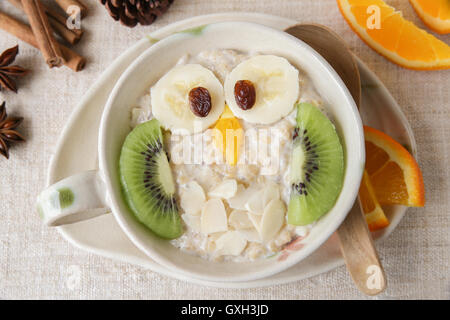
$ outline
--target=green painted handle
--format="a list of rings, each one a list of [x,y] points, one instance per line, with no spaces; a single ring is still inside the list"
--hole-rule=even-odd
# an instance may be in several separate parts
[[[87,171],[64,179],[49,187],[38,196],[37,207],[40,215],[46,225],[51,226],[57,226],[74,223],[96,217],[110,211],[105,201],[106,197],[105,185],[100,176],[98,171]]]

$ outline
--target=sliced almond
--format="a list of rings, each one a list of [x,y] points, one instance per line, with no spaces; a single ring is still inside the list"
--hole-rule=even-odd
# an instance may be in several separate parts
[[[131,110],[131,125],[133,128],[137,126],[140,122],[141,123],[144,113],[144,109],[140,107],[136,107]]]
[[[228,231],[227,220],[227,216],[225,208],[222,200],[218,199],[209,199],[205,204],[202,210],[201,221],[201,229],[202,233],[208,234],[217,232]]]
[[[305,237],[308,235],[309,231],[308,227],[306,226],[298,226],[295,228],[295,232],[298,236]]]
[[[260,257],[265,253],[265,249],[263,245],[258,243],[250,243],[247,249],[246,250],[248,257],[252,260],[254,260]]]
[[[281,247],[286,244],[290,242],[292,239],[291,233],[287,230],[284,229],[279,232],[278,233],[274,240],[276,246]]]
[[[237,187],[237,191],[234,197],[227,199],[227,201],[230,207],[237,210],[245,210],[245,204],[247,200],[248,200],[246,195],[247,191],[247,190],[242,184],[238,184]]]
[[[252,242],[261,243],[262,241],[260,235],[258,231],[252,228],[253,229],[248,229],[238,230],[238,231],[241,235],[245,239],[250,242]]]
[[[208,237],[209,241],[214,242],[227,232],[227,231],[223,232],[218,232],[208,235]]]
[[[216,240],[226,233],[227,232],[218,232],[209,235],[208,234],[206,246],[206,251],[210,253],[215,253],[216,249]]]
[[[278,184],[270,180],[264,189],[263,194],[263,206],[266,207],[272,200],[276,200],[280,199],[280,189]]]
[[[254,190],[250,195],[246,204],[245,203],[245,208],[250,212],[254,214],[261,215],[263,214],[264,210],[263,195],[264,197],[264,189],[260,190]]]
[[[237,184],[236,180],[232,179],[226,179],[221,183],[210,191],[208,194],[210,197],[227,199],[231,198],[235,196],[237,191]]]
[[[246,211],[234,210],[233,210],[229,216],[228,218],[228,222],[230,226],[237,230],[244,229],[252,228],[253,224],[250,220]]]
[[[254,228],[259,232],[260,232],[260,229],[262,217],[261,215],[257,215],[250,213],[248,213],[249,218],[252,223]]]
[[[203,166],[200,168],[197,167],[193,170],[195,170],[195,176],[198,182],[203,188],[205,192],[209,192],[211,190],[222,181],[222,180],[217,173],[208,166]]]
[[[264,242],[272,240],[279,231],[283,225],[285,221],[286,208],[284,202],[280,200],[272,200],[267,206],[264,211],[261,221],[260,230],[261,237]]]
[[[201,229],[200,216],[193,215],[187,214],[183,214],[181,217],[188,227],[189,228],[196,232],[201,232]]]
[[[184,186],[181,191],[180,198],[180,204],[185,213],[192,215],[199,215],[203,207],[206,200],[205,194],[202,187],[195,181],[191,181]]]
[[[247,240],[237,231],[229,231],[216,240],[216,247],[219,254],[225,255],[229,255],[236,256],[240,255],[245,248],[247,244]]]

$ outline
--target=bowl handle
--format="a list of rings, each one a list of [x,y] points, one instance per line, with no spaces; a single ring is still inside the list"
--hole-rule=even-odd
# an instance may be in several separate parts
[[[49,226],[59,226],[73,223],[93,218],[106,213],[110,212],[106,200],[106,188],[104,182],[101,178],[98,171],[94,170],[80,173],[64,179],[52,185],[45,190],[38,196],[37,205],[38,211],[45,224]]]

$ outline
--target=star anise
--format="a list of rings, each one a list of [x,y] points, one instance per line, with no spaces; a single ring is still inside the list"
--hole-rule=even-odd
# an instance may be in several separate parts
[[[26,75],[29,71],[17,65],[11,65],[14,61],[19,51],[18,45],[5,51],[0,55],[0,89],[4,88],[12,91],[17,93],[17,87],[15,81],[11,78],[16,77],[20,77]]]
[[[23,120],[23,117],[8,117],[6,111],[6,104],[4,101],[0,106],[0,153],[9,160],[9,150],[11,143],[25,141],[24,137],[15,130],[20,125]]]

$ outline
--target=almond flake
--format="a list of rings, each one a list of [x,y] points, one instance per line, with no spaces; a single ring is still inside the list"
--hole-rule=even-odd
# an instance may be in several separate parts
[[[180,204],[185,213],[192,215],[199,215],[203,207],[206,200],[205,194],[202,187],[195,181],[192,181],[187,184],[182,189],[180,196]]]
[[[245,248],[247,244],[247,242],[238,231],[229,231],[216,240],[216,247],[219,254],[225,255],[229,255],[236,256],[240,255]]]
[[[260,232],[260,229],[262,217],[261,215],[257,215],[250,213],[248,213],[249,218],[252,223],[253,223],[253,227],[259,232]]]
[[[236,180],[232,179],[226,179],[212,190],[208,193],[209,196],[215,198],[220,198],[227,199],[231,198],[235,196],[237,191],[237,184]]]
[[[227,216],[225,208],[222,200],[218,199],[209,199],[205,204],[202,210],[201,221],[201,229],[202,233],[208,234],[217,232],[228,231],[227,220]]]
[[[232,209],[241,210],[245,210],[245,204],[247,200],[246,195],[246,189],[242,184],[238,184],[237,187],[237,191],[235,196],[228,199],[227,200],[227,201],[229,205]]]
[[[250,220],[247,212],[238,210],[233,210],[230,215],[228,219],[229,225],[235,229],[237,230],[241,229],[245,229],[252,228],[253,224]]]
[[[183,214],[181,217],[188,227],[189,228],[196,232],[201,232],[201,229],[200,216],[193,215],[187,214]]]
[[[298,236],[302,237],[306,237],[308,235],[309,231],[308,227],[306,226],[298,226],[295,228],[295,232]]]
[[[286,208],[284,202],[280,200],[272,200],[267,206],[264,211],[261,221],[260,230],[261,237],[264,242],[272,240],[279,231],[283,225],[285,221]]]
[[[251,242],[261,243],[262,241],[260,235],[258,231],[254,229],[245,229],[241,230],[238,230],[242,237],[248,241]]]
[[[279,186],[277,183],[270,181],[264,189],[263,194],[263,206],[266,207],[269,203],[271,201],[280,199],[280,193]]]
[[[262,215],[264,211],[264,202],[263,204],[264,189],[261,190],[255,191],[254,190],[251,194],[245,206],[246,209],[253,214]]]

